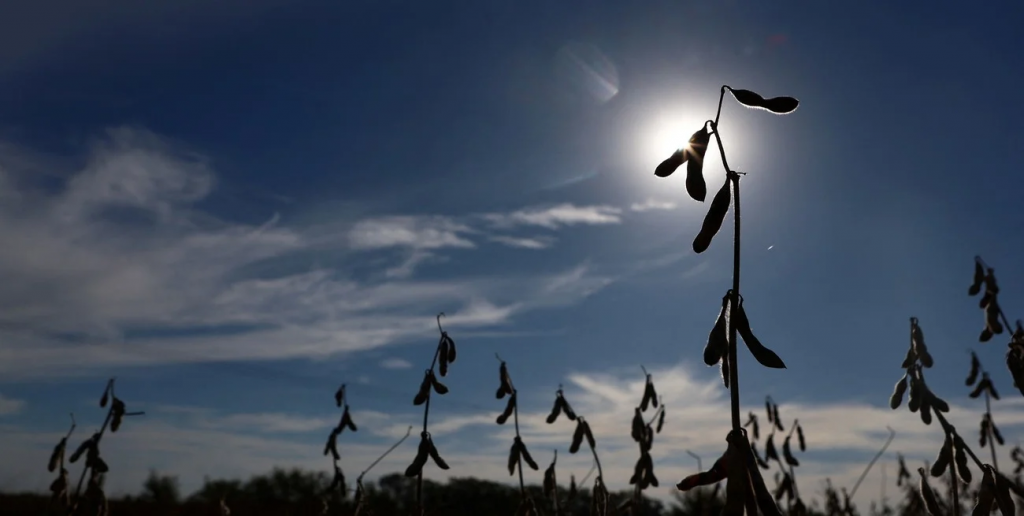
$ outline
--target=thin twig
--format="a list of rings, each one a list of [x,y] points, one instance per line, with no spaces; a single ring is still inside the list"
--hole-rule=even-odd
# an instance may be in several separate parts
[[[396,448],[404,442],[411,434],[413,426],[410,425],[405,435],[374,461],[357,477],[357,483],[361,481],[366,473],[367,473],[390,453]]]
[[[849,497],[852,499],[855,495],[860,485],[875,463],[884,453],[893,440],[896,434],[895,430],[887,426],[886,428],[889,430],[890,434],[883,446],[872,459],[866,467],[851,490]]]

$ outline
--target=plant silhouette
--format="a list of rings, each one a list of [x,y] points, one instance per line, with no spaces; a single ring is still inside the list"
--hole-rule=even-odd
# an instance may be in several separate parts
[[[420,442],[416,456],[405,472],[406,477],[416,477],[417,481],[416,496],[416,514],[420,516],[424,515],[423,494],[423,468],[429,457],[440,469],[447,470],[449,466],[437,450],[432,437],[428,430],[428,423],[431,395],[432,391],[442,396],[448,392],[448,388],[437,379],[434,368],[439,366],[439,372],[442,377],[447,375],[449,364],[454,362],[457,354],[454,340],[448,334],[441,325],[440,318],[444,316],[443,312],[436,317],[440,337],[429,369],[425,370],[424,376],[413,402],[414,406],[424,405],[423,423]]]
[[[939,477],[949,471],[950,490],[952,514],[956,516],[960,513],[959,482],[970,483],[973,477],[968,461],[969,457],[983,474],[975,514],[988,514],[996,503],[1003,514],[1014,514],[1014,502],[1009,492],[1023,493],[1020,488],[996,470],[993,465],[983,463],[966,443],[955,427],[950,424],[944,415],[949,411],[948,403],[936,395],[925,382],[924,369],[932,367],[934,362],[927,349],[921,327],[916,317],[910,317],[910,345],[901,367],[907,370],[898,382],[890,399],[890,405],[893,410],[897,410],[906,394],[908,410],[919,414],[923,424],[930,425],[934,417],[941,425],[944,435],[944,442],[930,468],[918,468],[920,479],[919,491],[928,513],[937,516],[944,514],[934,491],[928,483],[928,476]],[[906,466],[901,464],[901,480]]]
[[[972,297],[982,294],[979,304],[985,315],[985,325],[979,336],[979,341],[983,343],[990,341],[995,335],[1000,335],[1011,328],[1010,321],[1002,309],[998,299],[999,289],[994,269],[986,264],[979,255],[975,259],[973,281],[967,292]],[[1006,356],[1007,366],[1014,380],[1015,386],[1024,396],[1024,324],[1019,318],[1015,324]]]
[[[746,433],[741,425],[737,355],[737,336],[741,336],[756,360],[768,368],[785,368],[784,362],[753,335],[740,292],[741,233],[740,177],[743,173],[729,168],[719,125],[722,105],[727,91],[742,105],[776,114],[788,114],[796,110],[800,102],[791,97],[766,98],[755,92],[722,85],[715,119],[706,121],[692,136],[684,148],[678,150],[656,167],[655,176],[668,177],[683,164],[687,164],[686,189],[690,197],[699,202],[705,202],[707,189],[703,174],[703,163],[710,137],[714,136],[726,174],[726,180],[716,193],[692,246],[696,253],[705,252],[720,229],[732,203],[734,210],[734,227],[732,287],[722,299],[722,307],[704,350],[704,362],[710,366],[719,364],[725,386],[730,390],[732,429],[727,438],[728,449],[708,472],[683,479],[677,486],[681,491],[719,481],[729,476],[725,514],[756,514],[758,509],[769,515],[779,514],[778,508],[764,485]]]

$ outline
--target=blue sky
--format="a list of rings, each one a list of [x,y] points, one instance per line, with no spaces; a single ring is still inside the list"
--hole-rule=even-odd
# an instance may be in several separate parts
[[[653,168],[714,113],[721,84],[801,99],[799,111],[781,118],[726,102],[720,124],[732,167],[743,172],[743,293],[754,330],[789,365],[788,371],[763,370],[741,354],[741,395],[747,411],[773,395],[786,419],[800,418],[810,441],[799,472],[806,492],[827,477],[850,486],[891,425],[899,433],[891,449],[924,459],[938,451],[940,430],[885,406],[907,345],[909,316],[919,317],[937,363],[928,380],[954,404],[954,423],[976,427],[979,405],[966,397],[967,350],[976,349],[1004,396],[995,419],[1010,437],[1024,429],[999,343],[976,344],[983,316],[967,293],[975,253],[995,266],[1010,316],[1024,310],[1020,194],[1012,185],[1024,160],[1024,105],[1013,90],[1021,81],[1019,7],[1002,2],[928,4],[869,2],[463,2],[351,1],[329,6],[319,2],[114,2],[103,12],[55,0],[0,7],[0,270],[6,279],[0,293],[0,452],[0,488],[43,489],[50,482],[43,464],[73,410],[84,433],[103,420],[95,401],[109,375],[130,407],[148,412],[105,443],[113,491],[135,491],[149,467],[179,476],[186,492],[199,486],[203,476],[247,476],[277,465],[329,469],[320,446],[339,415],[330,396],[345,381],[359,432],[341,439],[344,470],[353,477],[422,415],[410,402],[437,341],[434,314],[440,312],[461,353],[431,414],[437,445],[457,474],[507,480],[502,461],[513,430],[496,425],[497,352],[507,361],[521,394],[525,441],[546,463],[546,447],[566,450],[573,427],[541,423],[560,383],[578,412],[591,415],[613,489],[624,488],[636,454],[626,428],[642,391],[641,363],[650,369],[669,409],[668,434],[655,445],[656,470],[663,481],[693,472],[687,448],[710,459],[721,452],[728,421],[728,395],[699,357],[732,272],[728,228],[702,256],[689,249],[706,209],[686,197],[682,177],[655,178]],[[409,442],[374,472],[403,469],[415,452]],[[725,177],[717,154],[707,154],[708,185]],[[560,463],[581,478],[590,462],[565,454]]]

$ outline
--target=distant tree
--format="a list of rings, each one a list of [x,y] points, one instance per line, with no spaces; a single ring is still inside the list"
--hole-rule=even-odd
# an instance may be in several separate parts
[[[164,505],[177,505],[181,498],[178,478],[174,476],[161,476],[155,470],[151,470],[148,477],[144,482],[142,491],[138,497],[142,501]]]

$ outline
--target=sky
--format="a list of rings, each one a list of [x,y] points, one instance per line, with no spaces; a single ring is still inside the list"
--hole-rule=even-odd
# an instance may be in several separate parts
[[[801,108],[786,117],[743,108],[727,96],[719,125],[731,167],[742,172],[742,292],[754,332],[788,364],[785,370],[763,369],[740,349],[740,395],[745,415],[773,397],[787,423],[798,418],[808,438],[797,474],[803,493],[819,498],[825,479],[850,487],[893,427],[896,438],[855,499],[863,506],[894,490],[896,451],[919,463],[937,454],[942,430],[887,402],[909,342],[909,317],[918,317],[935,361],[928,384],[951,403],[950,421],[975,437],[983,404],[966,396],[969,350],[975,350],[1004,398],[994,404],[995,420],[1013,446],[1024,429],[1023,405],[1003,362],[1005,335],[979,345],[983,314],[967,293],[976,254],[997,269],[1003,307],[1012,319],[1024,315],[1019,168],[1024,159],[1024,104],[1014,90],[1022,82],[1023,8],[1010,2],[957,3],[761,1],[546,2],[353,0],[346,2],[107,2],[104,11],[65,0],[48,0],[0,6],[0,407],[0,487],[6,490],[46,490],[45,460],[75,414],[75,443],[99,427],[105,414],[96,404],[108,377],[117,377],[117,394],[131,410],[145,410],[103,441],[110,493],[137,492],[148,470],[178,476],[186,494],[209,478],[248,477],[276,466],[331,470],[322,443],[340,416],[331,396],[345,382],[357,431],[340,437],[341,466],[352,479],[423,416],[411,402],[437,343],[436,314],[459,347],[445,382],[452,391],[431,401],[430,433],[453,469],[425,468],[427,478],[474,476],[510,483],[503,461],[515,430],[497,424],[498,355],[506,361],[518,390],[523,438],[542,466],[558,448],[561,478],[586,475],[589,457],[568,454],[573,425],[543,423],[558,388],[594,428],[609,487],[624,490],[638,453],[627,430],[648,369],[667,408],[666,430],[654,440],[655,470],[663,484],[649,495],[668,500],[674,483],[697,469],[688,449],[708,463],[724,451],[730,406],[717,369],[704,366],[701,353],[732,277],[732,216],[705,254],[690,249],[707,207],[687,197],[682,173],[659,179],[652,170],[715,114],[721,85],[799,98]],[[416,453],[412,438],[366,476],[402,471]],[[725,178],[720,158],[709,151],[704,170],[712,193]]]

